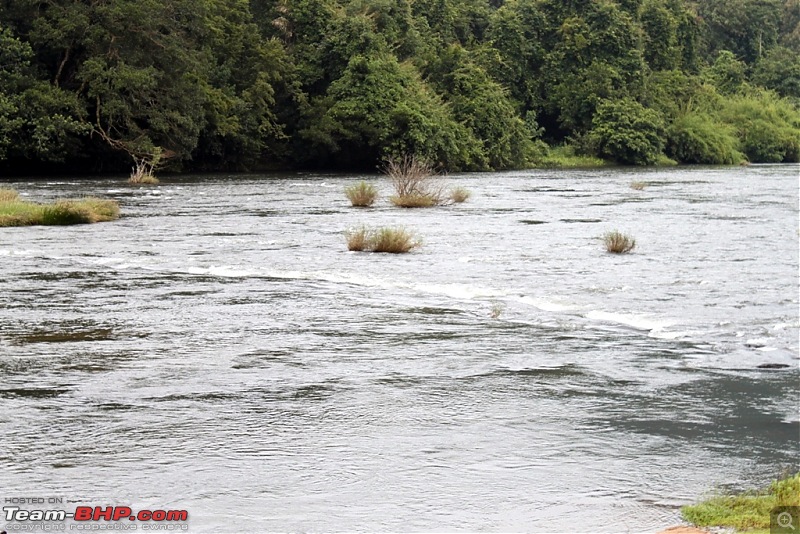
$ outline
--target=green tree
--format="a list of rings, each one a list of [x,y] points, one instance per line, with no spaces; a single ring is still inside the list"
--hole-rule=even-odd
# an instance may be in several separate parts
[[[498,57],[484,64],[494,79],[507,86],[512,97],[523,111],[538,110],[542,104],[541,70],[544,65],[547,54],[544,43],[548,21],[535,0],[510,0],[493,13],[487,31],[487,37]]]
[[[594,146],[597,155],[624,164],[649,165],[654,164],[662,153],[664,146],[665,125],[662,116],[654,110],[645,108],[634,100],[627,98],[618,100],[604,100],[599,104],[593,120],[593,126],[589,134],[590,143]]]
[[[32,161],[63,161],[70,153],[78,150],[80,137],[90,130],[82,120],[82,110],[75,95],[39,79],[32,65],[33,51],[30,46],[14,36],[9,29],[0,27],[0,161],[11,159],[22,159]]]
[[[785,47],[777,46],[757,62],[752,79],[757,84],[775,91],[782,96],[800,99],[800,54]]]
[[[614,2],[608,1],[568,3],[564,5],[552,0],[543,0],[542,5],[551,21],[550,25],[557,29],[550,37],[554,42],[544,70],[544,86],[545,110],[549,115],[557,117],[558,123],[562,129],[579,134],[589,130],[598,102],[604,99],[636,96],[641,92],[645,66],[638,38],[640,33],[632,17]],[[563,18],[553,20],[554,16]]]
[[[733,53],[724,49],[718,55],[713,65],[705,70],[703,74],[707,80],[711,83],[723,94],[732,94],[744,89],[746,82],[746,66],[743,62],[736,59]]]
[[[678,39],[678,21],[671,11],[660,0],[648,0],[643,5],[640,12],[640,22],[645,33],[644,52],[644,57],[651,69],[658,70],[670,70],[679,68],[681,61],[681,51]]]
[[[448,107],[424,84],[415,68],[409,63],[401,63],[392,55],[380,55],[371,57],[355,56],[350,62],[342,77],[331,84],[328,95],[317,103],[317,112],[310,124],[301,134],[314,146],[314,157],[344,166],[369,167],[388,157],[409,153],[449,170],[482,167],[481,145],[468,129],[454,120]]]
[[[699,12],[707,26],[707,36],[706,43],[710,56],[721,50],[729,50],[749,64],[754,62],[776,44],[779,36],[784,0],[704,0],[698,3]]]
[[[492,79],[485,70],[470,59],[469,54],[456,44],[443,54],[432,80],[450,106],[454,117],[458,122],[466,126],[482,144],[482,152],[488,168],[499,169],[525,166],[532,148],[531,133],[517,113],[504,88]]]

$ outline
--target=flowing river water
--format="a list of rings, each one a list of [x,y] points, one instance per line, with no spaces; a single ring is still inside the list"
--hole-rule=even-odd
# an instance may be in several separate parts
[[[679,521],[679,507],[720,488],[752,488],[800,465],[798,334],[798,188],[800,165],[729,168],[617,169],[453,175],[448,179],[474,193],[466,204],[419,210],[396,209],[381,199],[373,209],[352,209],[343,194],[344,186],[364,177],[389,190],[381,177],[318,174],[166,177],[160,186],[131,187],[122,179],[13,181],[9,184],[32,201],[94,194],[119,200],[124,216],[115,222],[81,226],[0,228],[0,498],[57,496],[69,503],[189,510],[191,532],[348,531],[403,531],[651,532]],[[361,225],[404,226],[423,238],[423,247],[404,255],[347,252],[343,231]],[[615,228],[635,236],[638,246],[630,255],[607,254],[599,236]],[[633,180],[648,182],[643,191],[630,188]]]

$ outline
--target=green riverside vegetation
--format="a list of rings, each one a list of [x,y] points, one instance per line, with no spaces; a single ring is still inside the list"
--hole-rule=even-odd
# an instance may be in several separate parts
[[[677,163],[727,164],[800,161],[800,3],[796,0],[218,0],[96,0],[18,0],[0,3],[0,174],[62,172],[128,172],[135,164],[134,182],[152,182],[152,170],[195,171],[301,168],[374,170],[381,162],[412,153],[441,171],[493,170],[543,166],[647,165]]]
[[[796,473],[783,479],[775,480],[766,490],[736,494],[724,494],[714,496],[700,503],[682,508],[682,514],[686,520],[700,527],[730,527],[738,531],[746,531],[756,533],[768,533],[770,528],[770,511],[778,507],[795,507],[800,506],[800,473]]]
[[[52,204],[42,204],[21,200],[16,191],[9,189],[0,189],[0,227],[40,225],[70,225],[110,221],[118,218],[120,213],[119,206],[116,201],[90,197],[78,200],[59,200]]]

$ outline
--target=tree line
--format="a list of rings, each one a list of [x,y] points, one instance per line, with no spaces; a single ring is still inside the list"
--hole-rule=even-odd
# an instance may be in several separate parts
[[[622,164],[780,162],[800,162],[800,0],[276,0],[1,0],[0,5],[0,169],[4,173],[62,172],[67,168],[89,173],[128,170],[133,161],[161,162],[176,170],[197,171],[293,168],[372,169],[385,159],[409,153],[448,170],[483,170],[519,168],[553,161],[553,146]]]

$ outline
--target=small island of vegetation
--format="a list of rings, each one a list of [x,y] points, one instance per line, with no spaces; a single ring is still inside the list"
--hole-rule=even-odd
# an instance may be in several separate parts
[[[118,218],[120,212],[118,203],[112,200],[89,197],[82,199],[73,199],[59,200],[51,204],[43,204],[22,200],[16,190],[3,188],[0,192],[0,227],[42,225],[70,225],[110,221]]]

